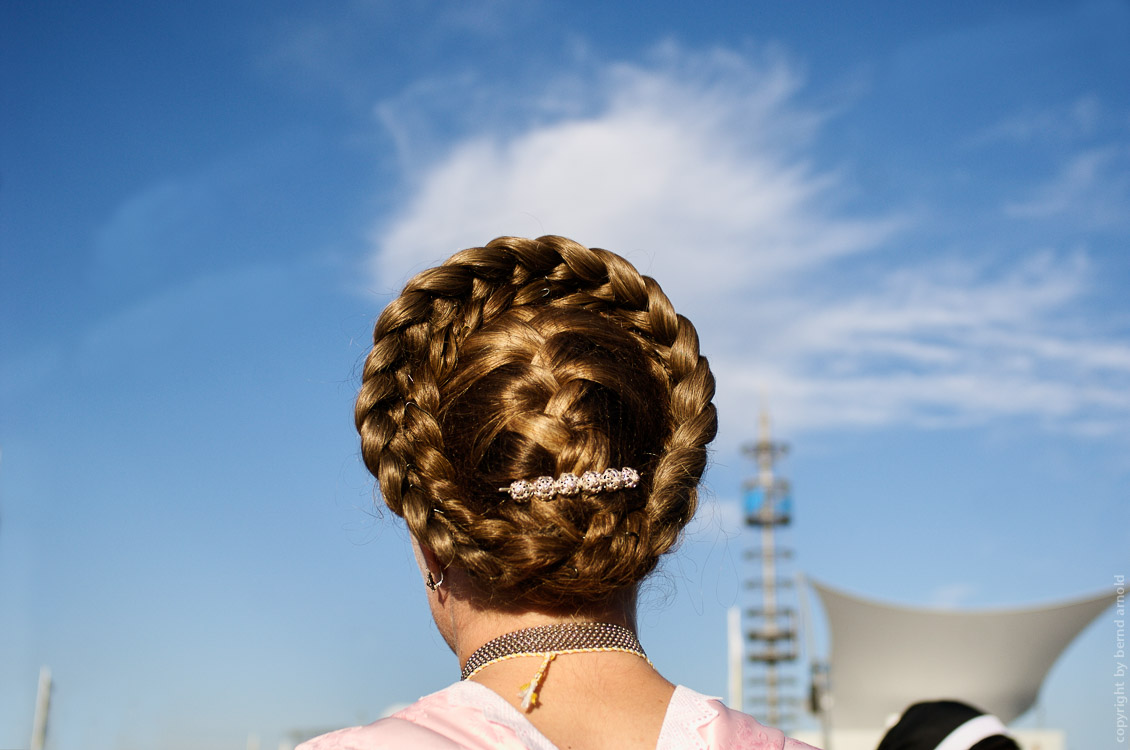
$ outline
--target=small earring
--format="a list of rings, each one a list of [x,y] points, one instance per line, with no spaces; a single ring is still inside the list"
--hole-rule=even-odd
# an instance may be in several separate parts
[[[425,585],[430,591],[434,592],[443,584],[444,578],[444,573],[441,572],[440,580],[436,581],[433,576],[433,575],[430,571],[427,573]]]

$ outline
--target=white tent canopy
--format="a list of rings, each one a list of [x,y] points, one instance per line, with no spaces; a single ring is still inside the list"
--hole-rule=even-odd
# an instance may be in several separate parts
[[[830,675],[833,701],[830,710],[831,726],[837,729],[870,729],[883,726],[887,718],[904,710],[909,704],[923,700],[959,699],[996,715],[1008,723],[1033,706],[1043,680],[1062,651],[1091,622],[1115,601],[1111,593],[1037,608],[1003,610],[957,611],[901,607],[869,601],[812,581],[825,608],[831,631]]]

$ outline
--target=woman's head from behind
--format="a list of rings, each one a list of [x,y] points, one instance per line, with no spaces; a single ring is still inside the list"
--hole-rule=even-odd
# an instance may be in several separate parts
[[[504,608],[580,609],[610,600],[635,586],[673,546],[696,508],[696,487],[706,464],[706,444],[715,436],[714,381],[691,324],[676,313],[658,285],[617,255],[553,236],[530,240],[508,237],[457,254],[442,265],[417,274],[378,319],[355,410],[364,459],[379,482],[387,507],[405,519],[411,532],[444,566],[463,570],[483,605]],[[629,466],[641,475],[637,486],[521,498],[500,490],[515,481],[624,468]]]

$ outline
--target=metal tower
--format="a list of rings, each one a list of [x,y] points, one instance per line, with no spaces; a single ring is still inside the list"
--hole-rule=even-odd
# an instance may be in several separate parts
[[[778,530],[790,524],[792,504],[789,482],[775,474],[776,461],[787,453],[788,445],[771,440],[769,414],[761,410],[757,442],[742,448],[756,463],[757,474],[743,484],[745,521],[758,540],[746,553],[746,558],[754,562],[754,573],[744,584],[752,591],[752,605],[745,610],[745,638],[751,699],[756,713],[762,713],[769,725],[796,724],[800,701],[797,692],[798,626],[795,579],[793,575],[785,575],[786,562],[792,558],[792,551],[780,544],[777,538]]]

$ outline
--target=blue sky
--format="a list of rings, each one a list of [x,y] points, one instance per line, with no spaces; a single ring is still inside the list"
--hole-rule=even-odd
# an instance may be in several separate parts
[[[856,3],[850,5],[495,2],[114,4],[4,3],[0,18],[0,747],[26,747],[39,666],[56,674],[51,748],[244,748],[250,734],[272,749],[291,732],[360,722],[454,680],[456,665],[429,623],[422,589],[399,526],[372,512],[372,486],[357,457],[350,408],[373,319],[412,271],[502,234],[557,233],[620,252],[663,283],[678,308],[696,322],[719,379],[720,428],[701,517],[644,598],[642,640],[669,677],[708,693],[725,693],[725,608],[743,599],[738,487],[752,467],[740,456],[764,400],[793,452],[782,467],[795,484],[797,568],[841,588],[895,603],[971,607],[1036,604],[1105,590],[1130,567],[1126,540],[1130,443],[1130,7],[1124,2]],[[1071,748],[1108,746],[1112,727],[1113,614],[1107,612],[1068,651],[1047,679],[1039,711],[1021,721],[1067,729]],[[680,647],[687,632],[719,634],[694,655]]]

